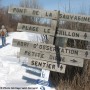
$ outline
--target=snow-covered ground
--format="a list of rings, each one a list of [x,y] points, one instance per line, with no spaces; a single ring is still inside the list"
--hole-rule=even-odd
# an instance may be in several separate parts
[[[30,85],[34,85],[35,87],[38,86],[38,89],[34,89],[34,90],[56,90],[54,88],[48,87],[47,86],[44,86],[45,87],[45,89],[43,87],[41,87],[42,85],[37,85],[36,82],[37,79],[40,79],[40,73],[41,73],[41,70],[40,69],[37,69],[32,67],[28,67],[29,66],[21,65],[27,63],[28,60],[28,58],[25,58],[25,57],[18,57],[18,52],[19,52],[20,48],[14,47],[12,46],[12,41],[14,37],[16,39],[28,40],[28,41],[37,41],[40,42],[42,40],[40,35],[36,35],[32,33],[32,34],[26,32],[13,32],[9,34],[9,36],[7,37],[7,45],[4,47],[3,48],[0,48],[0,90],[2,90],[1,87],[7,87],[7,89],[5,89],[3,88],[3,90],[10,90],[10,89],[8,89],[9,87],[30,87]],[[16,89],[14,88],[13,90],[23,90],[23,89],[20,88],[20,89]],[[33,90],[33,89],[24,89],[24,90]],[[0,45],[1,45],[1,39],[0,39]],[[0,46],[1,47],[1,46]]]

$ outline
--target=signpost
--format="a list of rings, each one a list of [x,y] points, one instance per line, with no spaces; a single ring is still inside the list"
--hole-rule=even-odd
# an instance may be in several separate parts
[[[16,47],[24,48],[28,48],[29,50],[42,51],[47,53],[51,53],[55,54],[56,53],[55,50],[55,45],[49,44],[40,43],[36,42],[31,42],[23,40],[15,39],[13,39],[13,44],[12,45]],[[73,48],[65,47],[59,47],[60,53],[61,55],[74,57],[79,58],[86,59],[90,59],[90,51],[89,50],[85,50]]]
[[[38,43],[34,42],[30,42],[22,40],[18,40],[14,39],[13,42],[13,46],[20,47],[20,54],[24,56],[28,57],[35,60],[35,61],[29,61],[30,63],[28,64],[35,66],[38,64],[36,63],[45,62],[58,64],[62,63],[63,64],[76,66],[80,67],[84,67],[83,66],[84,59],[90,59],[90,52],[89,50],[75,49],[77,48],[62,47],[56,46],[55,43],[56,37],[62,37],[66,38],[77,39],[86,41],[90,41],[90,33],[88,32],[75,31],[73,30],[63,29],[59,28],[59,19],[62,20],[67,21],[71,21],[75,22],[84,23],[90,24],[90,16],[80,15],[76,15],[67,13],[63,13],[58,11],[49,11],[37,9],[26,8],[20,7],[10,7],[8,12],[12,14],[16,14],[28,16],[44,18],[52,19],[51,26],[52,27],[47,27],[43,26],[35,25],[20,23],[18,23],[17,31],[25,31],[33,33],[40,34],[49,35],[54,37],[54,45],[48,44]],[[35,62],[36,64],[36,65],[32,65],[34,64],[32,62]],[[61,61],[59,62],[57,61],[61,59]],[[42,67],[47,69],[49,69],[46,67]],[[39,66],[40,68],[43,66]],[[51,68],[50,70],[52,70]]]
[[[37,9],[28,8],[20,7],[9,7],[8,13],[15,14],[28,16],[37,17],[46,18],[53,19],[57,19],[57,17],[58,11],[50,11]]]
[[[18,23],[18,25],[17,30],[20,31],[24,31],[38,34],[51,35],[53,35],[54,37],[55,31],[53,28],[44,26],[34,25],[28,24]]]
[[[52,36],[51,40],[54,42],[51,44],[47,44],[35,42],[25,41],[23,40],[13,39],[13,43],[12,45],[16,47],[20,47],[20,55],[24,56],[29,58],[28,65],[34,67],[40,68],[46,70],[42,70],[41,75],[41,80],[38,81],[38,83],[40,83],[44,85],[43,83],[46,83],[44,84],[48,85],[48,82],[42,82],[42,80],[44,81],[48,81],[50,71],[58,72],[61,73],[65,73],[66,65],[70,65],[74,66],[83,67],[84,59],[90,59],[90,52],[89,50],[85,50],[73,48],[65,47],[59,47],[56,43],[56,38],[57,38],[61,37],[62,40],[66,40],[65,39],[66,38],[82,40],[86,41],[90,41],[90,33],[88,32],[77,31],[75,30],[61,29],[59,26],[59,21],[61,20],[65,21],[69,21],[81,23],[85,23],[90,24],[90,16],[80,15],[76,15],[67,13],[63,13],[59,11],[51,11],[36,9],[29,8],[17,7],[10,7],[8,11],[8,13],[13,14],[15,14],[29,16],[39,18],[37,17],[43,18],[52,19],[51,24],[51,26],[49,27],[38,25],[26,24],[22,23],[18,23],[17,30],[20,31],[24,31],[38,34],[42,34],[47,35],[51,37]],[[90,46],[86,47],[89,48],[89,47]]]
[[[42,70],[42,68],[48,70],[56,72],[65,73],[65,71],[66,65],[64,65],[60,64],[58,68],[57,63],[45,61],[43,60],[44,61],[40,60],[30,59],[28,63],[28,65],[32,66],[33,67],[41,68]]]
[[[58,63],[57,62],[56,52],[55,54],[51,53],[44,52],[42,51],[34,50],[22,49],[21,47],[20,51],[20,55],[33,59],[37,60],[38,59],[42,61],[42,60],[47,61]],[[60,55],[61,59],[60,63],[63,64],[76,66],[81,67],[83,67],[83,64],[84,60],[80,58],[78,58],[67,56]]]
[[[64,37],[73,39],[77,39],[81,40],[90,41],[90,33],[88,32],[76,31],[74,30],[62,29],[59,28],[57,32],[57,37]]]
[[[74,22],[85,23],[90,24],[90,16],[83,15],[79,15],[67,13],[64,13],[60,12],[59,15],[59,19],[65,21],[70,21]]]

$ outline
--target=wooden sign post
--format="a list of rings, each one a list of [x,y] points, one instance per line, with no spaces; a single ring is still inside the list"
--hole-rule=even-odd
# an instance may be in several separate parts
[[[57,62],[58,67],[59,67],[61,59],[60,54],[59,46],[56,45],[56,40],[57,30],[59,26],[59,19],[58,17],[57,20],[57,24],[56,28],[55,32],[56,30],[54,38],[53,45],[55,45],[56,56]],[[58,12],[58,16],[59,18],[59,10]]]
[[[49,54],[49,53],[56,54],[55,49],[55,45],[49,44],[40,43],[36,42],[31,42],[23,40],[15,39],[13,39],[13,43],[12,44],[14,47],[27,48],[30,50],[41,51],[45,52]],[[88,50],[84,50],[75,48],[65,47],[59,47],[60,55],[63,56],[61,55],[66,56],[77,58],[88,59],[90,59],[90,51]],[[89,43],[88,46],[89,48]]]
[[[74,39],[82,40],[86,41],[90,41],[90,33],[88,32],[77,31],[73,30],[63,29],[59,28],[57,31],[57,35],[55,36],[60,37],[64,37]]]
[[[60,12],[59,15],[60,20],[67,21],[77,22],[82,23],[90,24],[90,16],[82,15],[78,15],[67,13]]]
[[[72,30],[64,29],[59,28],[59,24],[60,20],[67,21],[71,21],[75,22],[84,23],[90,24],[90,16],[80,15],[76,15],[67,13],[63,13],[59,11],[50,11],[35,9],[19,7],[10,7],[8,11],[11,14],[16,14],[28,16],[44,18],[51,19],[51,27],[42,26],[38,25],[27,24],[23,23],[18,23],[17,30],[20,31],[24,31],[33,33],[46,35],[51,37],[52,35],[52,39],[53,43],[49,44],[40,43],[36,42],[32,42],[21,40],[13,39],[13,46],[20,47],[20,55],[24,56],[29,58],[28,65],[33,67],[42,68],[40,69],[46,69],[42,70],[41,77],[43,77],[43,81],[46,78],[48,82],[49,73],[50,73],[49,71],[52,71],[61,73],[65,73],[65,71],[66,65],[70,65],[74,66],[83,67],[84,59],[90,59],[90,51],[88,50],[84,50],[75,48],[63,47],[63,44],[62,46],[58,46],[56,43],[56,38],[59,37],[66,38],[77,39],[86,41],[90,41],[90,33],[88,32],[84,32]],[[49,70],[48,71],[47,75],[43,73],[47,72],[45,70]]]
[[[50,11],[37,9],[28,8],[20,7],[9,7],[8,13],[13,14],[23,15],[28,16],[37,17],[46,18],[53,19],[57,19],[57,17],[58,11]]]
[[[51,21],[51,27],[39,26],[38,25],[31,25],[31,24],[18,23],[17,29],[18,31],[26,31],[26,32],[36,33],[36,34],[44,34],[44,35],[50,35],[55,37],[54,39],[54,43],[53,43],[55,45],[55,38],[56,38],[56,33],[58,33],[56,32],[58,27],[57,27],[58,11],[45,11],[46,10],[30,9],[30,8],[22,8],[21,6],[20,8],[15,8],[14,6],[13,8],[9,8],[9,11],[8,12],[14,14],[26,15],[26,16],[44,17],[44,18],[49,18],[54,20]],[[46,53],[45,54],[42,54],[42,53],[45,53],[43,51],[42,52],[40,51],[40,52],[38,52],[36,51],[36,54],[35,53],[34,54],[32,50],[30,52],[26,51],[26,49],[23,49],[23,48],[20,49],[20,55],[22,55],[31,58],[32,60],[29,60],[28,65],[34,67],[42,68],[42,72],[41,72],[41,80],[39,80],[38,85],[40,83],[40,81],[42,81],[43,80],[43,82],[48,81],[49,78],[49,73],[50,73],[50,71],[56,71],[56,72],[65,73],[65,68],[66,68],[66,65],[62,65],[62,64],[60,64],[60,63],[58,64],[58,62],[60,60],[60,53],[59,53],[60,51],[59,51],[59,46],[55,46],[55,50],[56,52],[55,52],[55,56],[57,58],[57,61],[53,62],[51,60],[49,61],[50,55],[49,58],[47,57],[48,55]],[[16,43],[18,44],[16,46],[20,45],[20,47],[27,47],[27,50],[29,48],[28,46],[30,45],[30,48],[32,48],[33,49],[34,47],[32,47],[33,44],[31,44],[31,45],[29,43],[26,42],[25,44],[24,42],[17,42],[17,40],[16,41],[14,40],[13,44],[15,46]],[[28,55],[25,54],[25,52],[28,52]],[[43,59],[40,59],[42,57]],[[57,67],[57,64],[58,64],[58,67]],[[32,54],[30,52],[32,52]],[[30,57],[28,55],[30,55]],[[44,68],[45,70],[43,70]],[[16,42],[14,43],[14,42]],[[25,52],[24,51],[25,50]],[[33,55],[35,55],[33,56]],[[47,60],[45,61],[45,60]],[[51,70],[49,71],[49,70]],[[55,35],[55,36],[54,35]],[[40,55],[41,54],[41,55]],[[46,59],[45,58],[46,58]],[[45,60],[44,60],[45,59]]]

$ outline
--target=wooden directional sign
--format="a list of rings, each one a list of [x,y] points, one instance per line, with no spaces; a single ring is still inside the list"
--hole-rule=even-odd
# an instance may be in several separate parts
[[[49,53],[41,51],[31,50],[28,49],[28,50],[24,48],[22,49],[21,47],[20,51],[20,55],[33,59],[42,60],[44,60],[57,63],[57,61],[56,54]],[[83,63],[84,59],[72,57],[66,56],[61,55],[60,58],[61,56],[61,62],[59,63],[70,65],[81,67],[83,67]]]
[[[65,29],[58,29],[57,33],[57,37],[64,37],[74,39],[78,39],[88,41],[90,41],[90,32],[84,32],[71,30]]]
[[[45,51],[43,52],[54,53],[55,54],[56,53],[55,50],[55,46],[50,44],[39,43],[35,42],[31,42],[23,40],[13,39],[13,44],[12,45],[16,47],[27,48],[30,50]],[[84,59],[90,59],[90,51],[89,50],[85,50],[73,48],[65,47],[66,48],[62,47],[59,47],[60,51],[60,54],[63,55],[71,56]]]
[[[35,42],[25,41],[26,40],[13,39],[12,45],[16,47],[27,48],[30,50],[36,50],[48,52],[55,53],[55,46],[51,44],[47,44]]]
[[[58,15],[58,11],[49,11],[37,9],[28,8],[20,7],[9,7],[8,13],[15,14],[28,16],[39,17],[53,19],[57,19]]]
[[[90,16],[82,15],[77,15],[73,14],[65,13],[60,12],[59,16],[60,20],[69,21],[77,22],[90,24]]]
[[[24,31],[38,34],[51,35],[55,36],[54,35],[55,33],[55,29],[50,27],[41,26],[37,25],[33,25],[29,24],[18,23],[18,25],[17,30],[20,31]]]
[[[58,68],[57,65],[57,63],[50,62],[38,60],[32,59],[30,59],[28,63],[29,66],[41,68],[42,70],[42,68],[48,70],[62,73],[66,73],[65,72],[66,65],[64,65],[60,64]]]

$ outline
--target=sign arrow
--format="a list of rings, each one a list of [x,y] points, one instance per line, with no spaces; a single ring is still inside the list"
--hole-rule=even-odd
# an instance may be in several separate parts
[[[85,57],[89,56],[88,55],[88,51],[85,52]]]
[[[87,33],[84,34],[84,39],[88,38],[87,37]]]
[[[74,63],[78,62],[74,59],[73,60],[69,60],[72,61]]]
[[[61,71],[63,68],[62,64],[60,67]]]

